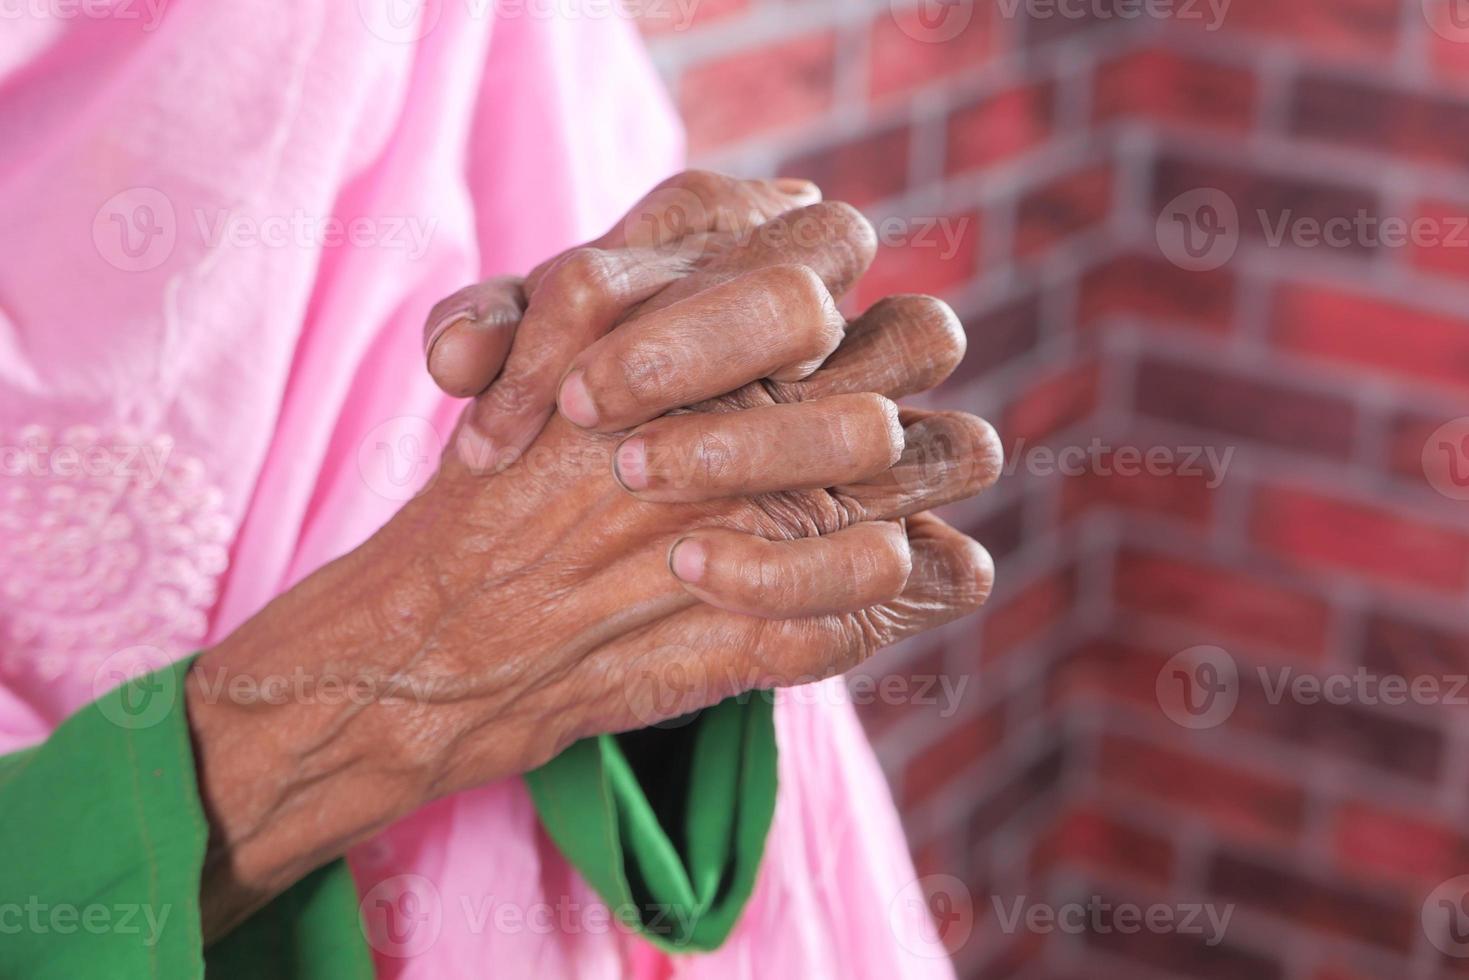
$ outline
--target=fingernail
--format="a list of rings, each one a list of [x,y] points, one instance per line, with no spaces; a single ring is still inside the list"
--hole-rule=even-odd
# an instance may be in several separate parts
[[[614,474],[623,487],[631,491],[637,491],[647,489],[649,482],[646,463],[646,449],[645,440],[641,437],[634,437],[623,442],[618,448],[614,457]]]
[[[472,322],[474,318],[473,312],[470,308],[449,313],[440,318],[430,330],[425,346],[425,361],[431,364],[434,350],[439,340],[448,329],[457,323],[464,322]]]
[[[682,581],[692,584],[698,584],[704,576],[707,562],[707,552],[703,543],[685,538],[675,543],[670,554],[670,567],[674,575]]]
[[[584,380],[584,372],[577,371],[566,378],[561,387],[558,402],[562,414],[575,424],[584,428],[592,428],[598,424],[598,414]]]
[[[803,200],[819,200],[821,196],[821,191],[818,185],[811,181],[800,178],[786,177],[774,179],[773,183],[777,190],[791,197]]]

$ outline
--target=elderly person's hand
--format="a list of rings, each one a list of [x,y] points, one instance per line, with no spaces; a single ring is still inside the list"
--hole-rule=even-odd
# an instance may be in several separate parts
[[[631,314],[648,298],[691,272],[720,262],[724,254],[779,214],[820,201],[821,193],[813,183],[797,180],[742,180],[705,171],[688,171],[667,179],[641,200],[610,230],[596,240],[545,261],[527,277],[498,277],[463,288],[436,304],[425,323],[424,340],[429,373],[447,394],[476,399],[458,436],[476,468],[499,468],[512,463],[538,433],[555,407],[557,386],[574,356]],[[814,260],[822,262],[832,242],[763,250],[762,262]],[[849,283],[832,283],[834,295],[841,296]],[[848,262],[846,272],[854,277],[863,270]]]
[[[538,766],[580,736],[640,727],[754,688],[805,682],[847,669],[882,646],[968,613],[987,595],[993,570],[983,548],[923,511],[977,492],[1000,472],[998,439],[980,419],[949,413],[905,413],[886,400],[934,385],[955,364],[963,343],[952,315],[937,301],[911,296],[881,303],[846,330],[831,298],[871,260],[871,229],[849,208],[820,204],[770,221],[771,235],[732,246],[665,290],[617,290],[650,265],[615,249],[548,268],[531,294],[547,315],[595,340],[559,371],[561,408],[514,464],[487,478],[467,452],[448,453],[436,480],[366,544],[305,580],[199,659],[203,676],[293,674],[363,680],[383,696],[365,705],[243,703],[210,698],[192,677],[188,695],[205,799],[215,828],[203,892],[207,931],[218,933],[315,867],[433,798]],[[675,668],[703,679],[670,692],[660,680]],[[577,277],[621,261],[622,274]]]

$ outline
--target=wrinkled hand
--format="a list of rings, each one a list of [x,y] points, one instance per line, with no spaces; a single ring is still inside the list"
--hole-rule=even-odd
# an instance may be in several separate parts
[[[772,219],[765,234],[702,254],[694,272],[655,291],[619,289],[643,273],[634,249],[607,250],[616,273],[575,260],[585,279],[548,267],[534,292],[550,319],[561,302],[572,301],[563,323],[595,310],[619,328],[569,349],[557,413],[516,461],[488,477],[472,451],[448,451],[437,479],[362,547],[307,578],[198,660],[218,690],[224,676],[306,673],[364,680],[378,698],[340,706],[209,701],[195,683],[188,690],[204,795],[214,830],[205,885],[207,923],[220,928],[376,829],[439,796],[534,767],[585,734],[643,727],[749,689],[804,682],[847,669],[877,649],[973,610],[989,592],[993,568],[982,547],[923,511],[978,492],[1000,472],[999,440],[985,422],[957,413],[899,412],[889,400],[936,384],[956,363],[964,345],[956,320],[942,303],[923,297],[892,297],[846,325],[833,300],[871,261],[872,228],[850,207],[822,203]]]
[[[462,289],[436,304],[425,323],[424,341],[429,374],[448,395],[475,398],[461,438],[472,441],[470,448],[481,466],[506,466],[528,446],[555,408],[557,385],[575,355],[612,328],[646,298],[720,256],[733,243],[775,216],[820,201],[820,189],[803,180],[743,180],[703,171],[687,171],[666,180],[637,203],[611,230],[596,240],[545,261],[525,278],[497,277]]]

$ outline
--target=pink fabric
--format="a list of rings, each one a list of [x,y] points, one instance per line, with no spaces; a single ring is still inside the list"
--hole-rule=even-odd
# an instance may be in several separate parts
[[[678,167],[682,149],[674,117],[628,23],[594,3],[552,20],[553,4],[512,4],[501,17],[477,0],[314,0],[268,5],[176,0],[166,6],[121,0],[113,7],[7,21],[0,59],[0,381],[0,752],[37,742],[68,713],[130,673],[182,655],[229,631],[284,588],[369,535],[428,472],[457,407],[436,392],[421,369],[420,324],[434,300],[481,276],[518,270],[603,230],[643,190]],[[514,779],[437,802],[351,856],[361,889],[399,912],[437,915],[434,939],[410,950],[377,936],[383,977],[948,977],[911,906],[913,872],[885,786],[839,686],[826,684],[823,698],[784,701],[778,712],[782,786],[773,835],[755,897],[731,942],[714,955],[670,958],[606,925],[593,896],[540,833],[523,784]]]

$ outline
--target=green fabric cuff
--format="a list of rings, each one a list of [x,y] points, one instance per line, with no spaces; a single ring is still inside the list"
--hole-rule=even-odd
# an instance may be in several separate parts
[[[0,840],[6,849],[0,898],[0,975],[65,979],[104,975],[116,978],[188,978],[209,977],[373,977],[372,961],[358,922],[356,891],[345,863],[340,860],[306,877],[205,953],[198,896],[209,827],[198,796],[196,771],[184,701],[184,680],[193,658],[130,681],[72,714],[43,744],[0,758]]]
[[[28,908],[17,921],[2,922],[5,970],[17,976],[69,978],[105,972],[118,977],[197,977],[203,969],[198,893],[208,829],[197,797],[193,755],[183,709],[183,679],[189,660],[127,683],[71,715],[45,743],[0,759],[0,841],[5,841],[4,900],[8,920],[16,904]]]
[[[525,777],[539,814],[551,838],[619,918],[665,950],[675,952],[712,951],[727,938],[752,891],[774,811],[777,785],[777,759],[772,694],[757,692],[724,701],[692,717],[658,728],[583,740]]]
[[[105,972],[117,978],[186,978],[217,977],[372,978],[375,970],[359,921],[357,891],[345,861],[336,861],[303,879],[209,949],[203,947],[198,894],[209,828],[197,792],[195,765],[183,697],[189,658],[120,686],[65,720],[45,743],[0,759],[0,838],[7,850],[0,901],[1,973],[59,980]],[[622,920],[667,951],[710,951],[725,941],[751,893],[774,811],[777,761],[771,694],[759,693],[726,700],[683,725],[584,740],[526,778],[543,822],[556,844]]]

